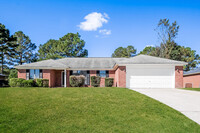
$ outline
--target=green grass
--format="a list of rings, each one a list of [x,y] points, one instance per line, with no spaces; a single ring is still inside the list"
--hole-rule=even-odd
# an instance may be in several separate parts
[[[196,91],[200,91],[200,88],[182,88],[180,89],[189,90]]]
[[[87,133],[90,132],[129,132],[157,132],[176,133],[200,132],[200,126],[180,113],[165,105],[157,101],[131,90],[123,88],[0,88],[0,133],[7,132],[13,133],[16,132],[83,132]]]

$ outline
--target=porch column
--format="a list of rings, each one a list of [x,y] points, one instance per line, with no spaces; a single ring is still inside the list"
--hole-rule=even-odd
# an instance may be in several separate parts
[[[67,77],[66,68],[64,71],[64,87],[68,86],[66,84],[66,78],[67,80],[66,75]]]

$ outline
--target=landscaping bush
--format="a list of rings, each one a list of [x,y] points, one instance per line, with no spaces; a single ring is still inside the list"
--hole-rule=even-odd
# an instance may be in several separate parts
[[[33,80],[35,81],[35,86],[38,87],[43,87],[43,79],[37,79]]]
[[[112,87],[114,82],[114,79],[112,78],[105,78],[105,86],[108,87]]]
[[[17,82],[18,78],[12,78],[10,79],[9,80],[9,85],[12,87],[16,87]]]
[[[15,69],[11,69],[10,72],[8,79],[14,78],[18,78],[18,71]]]
[[[81,75],[79,76],[74,75],[70,76],[70,85],[73,87],[80,87],[84,86],[85,82],[85,76]]]
[[[25,79],[18,78],[17,82],[16,87],[23,87],[23,82]]]
[[[101,78],[100,76],[91,76],[91,85],[94,87],[99,87],[100,86],[100,82]]]
[[[23,87],[33,87],[34,85],[34,81],[32,80],[25,80],[23,82],[22,81]]]
[[[44,87],[49,87],[49,80],[47,79],[42,79],[43,88]]]
[[[36,87],[34,86],[41,87],[49,87],[49,80],[47,79],[42,79],[28,80],[17,78],[11,78],[9,81],[9,85],[12,87]]]
[[[23,87],[23,83],[24,79],[18,78],[11,78],[9,81],[9,85],[12,87]]]

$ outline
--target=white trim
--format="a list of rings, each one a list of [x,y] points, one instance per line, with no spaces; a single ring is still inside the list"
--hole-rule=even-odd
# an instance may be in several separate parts
[[[175,70],[176,66],[174,66],[174,70],[173,73],[174,71],[173,78],[174,80],[173,81],[172,88],[176,88],[176,68]]]
[[[121,66],[134,65],[159,65],[172,66],[185,66],[182,64],[158,64],[154,63],[156,64],[118,64],[116,65]]]
[[[64,71],[64,87],[67,87],[67,85],[66,81],[67,77],[66,78],[67,74],[66,69]]]
[[[63,78],[62,73],[63,75],[64,71],[61,71],[61,87],[64,87],[63,83],[62,85],[63,81]]]

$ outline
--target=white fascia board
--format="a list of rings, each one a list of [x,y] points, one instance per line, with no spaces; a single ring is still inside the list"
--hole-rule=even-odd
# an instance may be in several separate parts
[[[115,70],[112,68],[70,68],[67,70]]]
[[[137,66],[142,65],[148,65],[146,66],[151,65],[154,66],[152,65],[157,66],[163,65],[164,67],[164,65],[167,66],[185,66],[182,64],[116,64],[119,66],[124,66],[131,65],[129,66],[134,65],[139,65]]]
[[[20,68],[16,67],[14,68],[19,69],[48,69],[61,70],[67,69],[69,68],[64,68],[50,67],[18,67]]]

